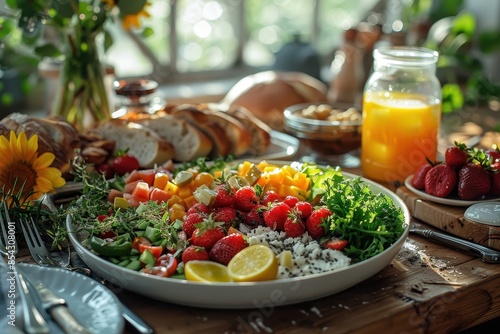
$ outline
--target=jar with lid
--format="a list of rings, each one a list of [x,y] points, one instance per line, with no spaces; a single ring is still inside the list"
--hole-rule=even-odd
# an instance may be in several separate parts
[[[441,85],[436,76],[436,64],[439,56],[437,52],[425,48],[400,46],[400,47],[387,46],[375,49],[373,53],[374,59],[374,71],[365,84],[363,95],[363,116],[361,161],[364,177],[384,182],[403,181],[428,159],[432,161],[436,160],[437,149],[441,115]]]

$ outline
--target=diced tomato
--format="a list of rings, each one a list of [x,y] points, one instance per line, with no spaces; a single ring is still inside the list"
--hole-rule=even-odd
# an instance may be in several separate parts
[[[171,195],[165,191],[161,189],[157,188],[152,188],[149,196],[150,200],[155,201],[158,203],[167,202],[171,197]]]
[[[140,180],[136,180],[129,183],[126,183],[124,187],[124,193],[128,193],[131,194],[136,187],[139,182],[143,182]]]
[[[156,259],[156,266],[160,266],[165,267],[168,269],[168,276],[171,276],[175,271],[177,267],[177,260],[173,254],[171,254],[167,253],[160,256]]]
[[[117,197],[123,197],[123,192],[120,191],[116,189],[110,189],[110,190],[107,197],[108,202],[113,203],[114,203],[114,199]]]
[[[175,257],[171,254],[162,254],[156,261],[156,266],[149,268],[144,268],[141,270],[145,273],[157,276],[168,277],[172,275],[176,272],[177,266],[177,261]]]
[[[132,192],[133,197],[140,201],[148,201],[149,199],[149,186],[146,182],[140,181],[139,181],[136,186]]]
[[[333,240],[329,240],[324,243],[323,242],[323,247],[341,251],[342,250],[347,246],[348,242],[347,240],[341,239],[331,239]]]
[[[151,241],[148,239],[149,238],[137,236],[139,237],[135,237],[132,243],[132,248],[139,250],[140,250],[139,246],[141,245],[152,246],[152,245]]]
[[[150,187],[153,186],[155,178],[156,172],[154,169],[146,169],[142,170],[139,170],[137,171],[142,181],[146,182]]]
[[[141,176],[138,172],[138,170],[133,170],[124,180],[125,184],[127,184],[131,183],[135,181],[140,181],[141,179],[142,181]]]
[[[162,246],[156,246],[143,244],[139,244],[138,247],[139,252],[142,253],[147,249],[152,253],[155,258],[159,258],[162,254],[163,250]]]

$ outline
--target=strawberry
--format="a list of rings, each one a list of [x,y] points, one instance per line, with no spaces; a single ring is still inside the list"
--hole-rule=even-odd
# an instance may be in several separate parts
[[[458,175],[458,193],[459,197],[463,200],[473,200],[485,195],[490,191],[491,185],[490,177],[488,173],[481,165],[473,163],[468,163],[459,170]]]
[[[433,167],[431,164],[427,163],[418,167],[412,178],[411,182],[412,186],[419,190],[424,190],[425,188],[425,179],[426,175],[431,168]]]
[[[489,190],[488,195],[493,196],[500,196],[500,169],[498,169],[498,172],[491,172],[489,173],[490,177],[490,181],[491,185],[490,192]]]
[[[433,196],[441,197],[443,198],[448,196],[455,188],[457,184],[457,174],[455,170],[449,165],[445,164],[438,164],[430,169],[427,173],[425,179],[425,192]]]
[[[105,179],[110,179],[114,176],[115,172],[113,168],[110,164],[104,163],[96,166],[95,170],[100,174],[104,175]]]
[[[460,168],[467,163],[468,155],[466,149],[466,145],[462,143],[459,143],[455,142],[455,146],[451,146],[446,149],[445,154],[445,163],[450,166],[454,168]]]
[[[328,208],[324,207],[319,207],[313,211],[306,221],[306,229],[309,234],[312,238],[322,238],[325,234],[325,229],[324,227],[326,218],[333,214]]]
[[[234,233],[226,236],[217,241],[214,246],[210,249],[209,256],[210,260],[220,263],[226,266],[234,256],[240,251],[248,246],[248,245],[243,235],[239,233]]]
[[[251,209],[259,204],[260,200],[256,193],[255,188],[251,186],[245,186],[240,188],[236,191],[235,196],[234,205],[237,210],[245,212],[249,212]]]
[[[266,208],[266,206],[262,205],[257,205],[244,215],[244,223],[252,227],[260,226],[261,225],[265,225],[263,218],[263,212]]]
[[[195,212],[200,213],[210,214],[212,211],[208,205],[201,203],[196,203],[190,207],[186,213],[188,215]]]
[[[214,226],[213,222],[209,224],[205,221],[206,222],[196,225],[204,225],[195,229],[191,237],[191,244],[195,246],[204,247],[208,252],[214,246],[217,241],[221,239],[225,236],[224,232],[219,226]],[[215,227],[209,227],[213,226]]]
[[[190,238],[196,228],[196,224],[202,223],[207,216],[205,214],[194,212],[191,213],[186,215],[183,222],[182,229],[184,233],[185,233],[187,238]]]
[[[285,203],[291,208],[293,208],[299,200],[296,196],[290,195],[287,195],[283,201]]]
[[[329,249],[342,251],[346,246],[347,246],[348,242],[347,240],[343,239],[334,238],[326,241],[322,244],[325,249],[329,248]]]
[[[485,150],[485,153],[489,156],[493,163],[494,162],[499,161],[500,163],[500,147],[495,147],[497,148],[493,148]]]
[[[295,238],[295,237],[299,237],[304,233],[306,229],[304,224],[301,218],[296,215],[292,213],[292,214],[289,215],[285,221],[284,226],[284,230],[287,236]]]
[[[218,184],[215,189],[216,197],[213,205],[212,206],[213,208],[222,207],[226,207],[233,206],[235,198],[233,189],[229,184],[225,183]]]
[[[293,209],[302,219],[307,219],[305,218],[309,217],[312,212],[313,208],[311,204],[309,202],[305,201],[300,201],[296,203]]]
[[[276,202],[281,200],[280,196],[274,191],[272,190],[268,190],[270,191],[266,191],[262,197],[261,202],[262,205],[267,206],[271,203]]]
[[[191,245],[184,249],[183,253],[182,254],[182,262],[185,264],[190,261],[195,260],[209,260],[209,255],[206,249],[202,247],[194,246]]]
[[[222,207],[220,208],[216,208],[214,211],[213,217],[216,222],[222,222],[224,227],[224,228],[229,229],[236,221],[238,217],[237,216],[237,212],[234,208],[230,207]]]
[[[130,173],[135,170],[138,170],[140,166],[139,167],[139,162],[137,158],[127,153],[119,152],[112,162],[112,167],[116,174],[120,176],[124,176],[126,174]]]
[[[269,208],[263,212],[263,217],[265,224],[274,230],[280,231],[284,231],[284,224],[290,212],[290,207],[283,202],[274,202]]]

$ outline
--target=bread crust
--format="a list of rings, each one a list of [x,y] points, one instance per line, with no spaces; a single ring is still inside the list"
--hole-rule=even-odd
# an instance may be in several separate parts
[[[48,152],[55,154],[55,158],[51,166],[59,169],[63,173],[68,172],[71,168],[70,163],[75,154],[75,149],[80,147],[79,135],[76,129],[72,125],[65,121],[53,119],[40,118],[18,113],[13,113],[0,120],[0,134],[8,138],[12,129],[18,136],[23,130],[28,139],[37,133],[38,137],[38,155]]]
[[[206,104],[190,105],[192,104],[185,104],[177,107],[173,110],[172,115],[186,120],[206,134],[213,141],[214,147],[210,155],[211,157],[224,156],[231,154],[238,156],[245,154],[251,145],[251,135],[241,122],[219,110]]]
[[[174,158],[175,154],[175,150],[172,143],[164,139],[151,129],[138,123],[128,121],[120,119],[112,119],[99,127],[90,131],[96,133],[106,139],[114,140],[116,144],[114,154],[119,150],[128,150],[128,152],[139,160],[139,164],[141,168],[152,168],[156,165],[160,165]]]
[[[248,154],[253,155],[261,155],[266,153],[271,143],[271,133],[272,129],[249,111],[242,107],[236,107],[227,111],[227,114],[234,117],[238,120],[250,131],[252,140],[250,147],[247,151]]]
[[[297,104],[304,103],[327,102],[327,86],[320,81],[304,73],[298,72],[288,72],[264,71],[245,77],[235,84],[221,101],[229,109],[239,106],[247,109],[272,128],[281,131],[283,130],[283,112],[286,107]]]
[[[150,115],[150,117],[142,117],[134,121],[145,126],[156,132],[161,137],[173,144],[175,151],[174,160],[180,162],[190,161],[196,158],[209,155],[212,150],[213,146],[212,140],[203,132],[196,127],[192,125],[187,121],[183,119],[174,117],[172,115],[165,114],[161,115]]]

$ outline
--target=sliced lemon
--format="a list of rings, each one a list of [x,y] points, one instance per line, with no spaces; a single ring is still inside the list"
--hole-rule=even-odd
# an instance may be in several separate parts
[[[285,267],[288,268],[292,268],[293,266],[293,256],[291,251],[289,250],[285,250],[278,255],[279,263],[280,265]]]
[[[248,282],[257,281],[272,280],[276,278],[278,271],[279,263],[273,251],[266,245],[257,244],[248,247],[236,254],[231,260],[228,265],[228,273],[234,281],[241,282]]]
[[[185,268],[184,267],[186,279],[191,281],[206,282],[230,282],[231,278],[228,273],[227,267],[219,263],[211,261],[198,260],[194,260],[186,263]]]

